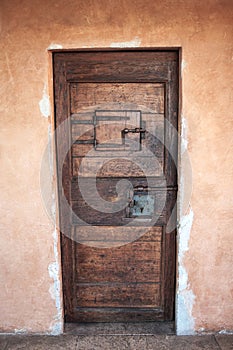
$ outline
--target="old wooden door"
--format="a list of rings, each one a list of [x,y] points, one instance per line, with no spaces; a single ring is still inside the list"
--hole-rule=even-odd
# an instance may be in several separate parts
[[[174,313],[175,262],[175,228],[176,216],[175,209],[177,185],[176,172],[177,142],[178,78],[178,51],[133,50],[106,50],[99,52],[89,50],[80,52],[54,52],[54,70],[55,112],[58,182],[62,252],[63,282],[65,313],[66,322],[98,322],[172,320]]]

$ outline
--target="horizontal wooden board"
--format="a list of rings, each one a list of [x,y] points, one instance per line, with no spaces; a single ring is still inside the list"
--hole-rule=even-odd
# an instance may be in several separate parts
[[[150,309],[142,308],[86,308],[78,307],[73,310],[73,317],[69,316],[65,319],[68,321],[73,322],[73,321],[78,322],[112,322],[110,323],[117,322],[139,322],[158,321],[164,319],[164,312],[160,307],[156,308],[148,308]]]
[[[76,259],[77,265],[76,282],[119,282],[123,281],[138,282],[160,282],[160,272],[161,250],[161,242],[134,242],[117,247],[106,248],[104,249],[76,244]]]
[[[98,108],[107,107],[107,109],[112,109],[114,103],[118,110],[119,108],[124,109],[124,104],[127,104],[128,108],[133,109],[145,109],[154,113],[164,113],[164,84],[149,83],[145,84],[135,83],[126,83],[122,84],[112,83],[111,84],[107,83],[74,83],[70,85],[71,114],[77,113],[90,107],[95,106],[96,110]]]
[[[112,178],[106,177],[77,177],[73,177],[71,183],[71,196],[72,200],[78,199],[77,194],[78,189],[79,191],[79,184],[80,178],[84,183],[84,185],[88,188],[91,182],[95,180],[96,187],[101,194],[103,194],[104,198],[108,198],[108,193],[112,193],[117,194],[117,187],[119,186],[126,190],[131,188],[131,186],[134,188],[141,188],[139,187],[147,188],[147,187],[153,190],[159,190],[157,191],[167,190],[167,191],[175,189],[175,187],[166,187],[166,182],[163,178],[155,177],[146,177],[144,176],[140,177],[136,177],[113,177]]]
[[[93,157],[87,156],[83,158],[73,158],[73,176],[81,176],[90,177],[94,176],[103,177],[114,177],[137,176],[159,176],[163,176],[163,168],[161,158],[159,163],[159,160],[153,156],[149,157],[140,156],[141,153],[135,154],[130,157],[126,153],[124,157],[119,158],[112,152],[109,158],[107,152],[101,156],[103,157]]]
[[[150,184],[156,185],[156,183],[161,184],[161,180],[157,180],[156,178],[143,178],[137,180],[130,178],[126,181],[126,179],[122,178],[113,179],[109,178],[89,178],[77,179],[75,178],[72,183],[71,192],[73,216],[73,224],[82,225],[90,224],[95,225],[114,226],[112,225],[123,226],[127,225],[138,226],[144,225],[147,226],[155,225],[159,226],[165,224],[171,215],[171,211],[175,204],[176,192],[176,188],[150,188]],[[149,184],[149,188],[147,194],[154,199],[154,203],[151,203],[152,215],[148,217],[141,216],[132,218],[127,218],[128,197],[130,186],[135,187],[136,183],[146,187]],[[82,189],[80,192],[79,181],[82,181]]]
[[[121,283],[117,284],[105,285],[85,285],[77,284],[77,307],[141,307],[154,308],[159,306],[160,296],[160,284],[152,283]]]
[[[141,118],[137,121],[133,120],[133,118],[128,116],[129,120],[117,120],[117,118],[124,118],[121,116],[112,116],[112,121],[109,116],[109,120],[96,121],[96,126],[97,134],[104,133],[106,132],[106,127],[112,127],[109,139],[110,138],[115,139],[121,138],[121,130],[127,127],[130,128],[142,127],[144,129],[153,136],[162,142],[164,139],[164,121],[165,115],[144,111],[141,108],[139,112],[140,112]],[[72,115],[71,121],[72,129],[72,137],[74,141],[78,139],[82,140],[94,138],[94,125],[95,115],[98,111],[94,107],[90,107],[87,112],[80,112]],[[124,111],[114,112],[114,114],[118,114],[127,113],[127,116],[131,112],[127,106],[127,104],[122,104],[118,106],[108,104],[106,107],[106,111],[105,114],[113,113],[112,110],[120,108],[126,110]],[[114,130],[114,128],[119,129],[114,137],[111,136],[111,134]],[[146,143],[143,140],[147,138],[147,133],[144,137],[141,144]],[[97,139],[101,140],[101,135],[100,136],[97,135]],[[137,106],[133,107],[136,109]],[[101,112],[102,115],[104,112]]]
[[[163,227],[143,227],[111,226],[91,226],[72,226],[72,239],[77,242],[91,246],[98,247],[109,247],[122,245],[136,241],[141,242],[161,242],[162,238]]]
[[[102,52],[78,52],[74,55],[73,53],[55,53],[55,69],[59,66],[59,62],[66,62],[66,73],[67,80],[71,82],[73,81],[94,82],[98,81],[113,82],[156,82],[167,81],[172,78],[169,74],[169,65],[171,71],[175,68],[178,62],[178,52],[171,51],[161,52],[150,51],[148,50],[144,52],[127,51],[117,52],[110,51]]]

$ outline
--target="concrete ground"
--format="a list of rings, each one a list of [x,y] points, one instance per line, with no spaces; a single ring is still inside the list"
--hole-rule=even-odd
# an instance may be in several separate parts
[[[134,325],[132,324],[110,324],[106,325],[102,324],[90,324],[75,326],[67,324],[64,335],[59,336],[31,335],[0,335],[0,350],[57,350],[61,349],[74,350],[122,350],[126,349],[139,350],[148,350],[152,349],[161,350],[173,349],[182,350],[197,350],[201,349],[210,350],[233,350],[233,335],[207,335],[185,336],[178,336],[174,335],[173,324],[159,324],[155,327],[155,323]]]

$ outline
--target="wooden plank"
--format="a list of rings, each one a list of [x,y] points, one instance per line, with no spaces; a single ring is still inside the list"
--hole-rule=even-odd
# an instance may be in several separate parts
[[[176,231],[175,229],[171,232],[165,233],[164,242],[164,262],[163,260],[164,268],[164,278],[163,293],[164,315],[165,319],[169,320],[173,320],[175,316],[174,313],[175,312],[174,307],[171,307],[171,305],[174,305],[175,299],[175,292],[174,287],[175,283],[176,261],[176,249],[174,249],[176,246]],[[170,255],[168,257],[167,251],[170,251]],[[172,249],[173,246],[173,250]]]
[[[74,307],[74,295],[73,291],[69,286],[73,284],[74,278],[73,262],[71,257],[73,253],[74,243],[68,236],[71,231],[71,213],[66,203],[67,198],[69,201],[71,170],[71,155],[69,151],[70,147],[69,132],[69,121],[66,119],[69,114],[69,103],[67,103],[69,94],[68,87],[66,83],[66,65],[64,61],[58,60],[54,60],[54,100],[56,113],[55,117],[56,135],[57,176],[58,186],[59,210],[59,226],[61,233],[61,243],[62,265],[62,273],[64,304],[64,313],[71,318],[73,317]]]
[[[76,282],[120,282],[124,281],[135,282],[160,282],[161,242],[142,242],[140,241],[131,243],[115,248],[112,247],[107,249],[85,246],[80,244],[76,245],[76,259],[77,263]]]
[[[108,213],[107,210],[108,207],[106,203],[106,212],[104,212],[104,208],[102,206],[100,211],[96,210],[87,205],[85,201],[80,201],[80,203],[75,202],[72,204],[73,216],[73,225],[79,225],[83,226],[87,225],[106,226],[113,226],[111,225],[120,226],[124,226],[126,225],[134,227],[150,227],[153,223],[159,226],[166,224],[167,211],[165,207],[159,209],[150,217],[136,217],[128,218],[125,210],[121,210],[114,213]],[[96,202],[92,204],[98,204]],[[158,202],[158,206],[160,205]]]
[[[141,242],[161,242],[162,236],[162,227],[150,227],[146,228],[144,227],[114,226],[73,226],[72,239],[77,242],[91,246],[98,247],[110,247],[117,246],[136,241]]]
[[[175,188],[154,188],[149,186],[149,190],[145,193],[154,198],[154,202],[151,217],[138,217],[138,221],[133,218],[128,218],[126,209],[128,206],[128,200],[129,192],[132,187],[137,188],[135,184],[139,183],[146,188],[148,183],[145,179],[142,181],[132,181],[129,177],[129,181],[119,185],[123,179],[101,178],[91,178],[82,178],[79,181],[83,181],[82,192],[80,191],[78,179],[77,180],[72,182],[72,187],[71,191],[73,216],[73,224],[82,225],[88,224],[97,225],[110,226],[114,225],[123,226],[127,225],[138,226],[164,225],[170,217],[170,214],[175,204],[176,193],[177,189]],[[79,221],[80,218],[82,222]]]
[[[93,151],[84,157],[80,158],[73,158],[73,176],[92,177],[98,176],[99,177],[126,177],[127,175],[131,177],[136,176],[140,177],[147,176],[155,176],[159,177],[163,176],[163,159],[155,158],[154,156],[148,157],[144,157],[144,152],[139,152],[136,154],[129,156],[129,154],[125,154],[125,156],[118,156],[118,151],[114,152],[111,152],[110,156],[108,152],[102,152],[102,156],[97,157],[93,157]]]
[[[88,124],[72,124],[72,141],[74,142],[77,140],[90,140],[90,139],[94,140],[94,125]]]
[[[105,177],[93,177],[95,178],[88,177],[73,177],[71,183],[71,196],[72,200],[79,200],[79,184],[80,178],[83,182],[85,187],[88,188],[89,184],[94,181],[97,189],[106,200],[110,194],[110,196],[117,196],[119,193],[119,189],[122,188],[122,191],[126,191],[132,188],[140,188],[142,187],[146,189],[147,187],[152,190],[165,191],[170,191],[176,189],[174,186],[170,188],[166,186],[166,182],[162,179],[153,177],[146,176],[138,177],[123,176],[119,177],[111,177],[113,178]]]
[[[149,83],[145,84],[135,83],[110,83],[72,83],[70,88],[71,98],[71,113],[79,113],[82,111],[88,111],[99,108],[104,109],[140,109],[154,113],[164,113],[164,84]]]
[[[122,322],[149,322],[163,320],[164,316],[163,310],[160,308],[148,308],[150,309],[142,308],[84,308],[78,307],[74,309],[74,318],[70,320],[70,322],[74,321],[79,322]]]
[[[57,59],[65,60],[67,67],[67,77],[68,81],[93,82],[99,81],[120,82],[124,81],[131,82],[158,82],[168,80],[169,74],[169,65],[171,61],[177,61],[178,57],[177,52],[156,52],[151,51],[137,52],[137,54],[133,51],[124,51],[110,52],[84,52],[76,53],[76,55],[67,53],[68,54],[57,54]]]
[[[135,308],[140,307],[149,307],[154,308],[159,306],[160,294],[160,284],[152,283],[122,283],[118,284],[104,285],[77,285],[77,306],[80,307],[131,307]]]

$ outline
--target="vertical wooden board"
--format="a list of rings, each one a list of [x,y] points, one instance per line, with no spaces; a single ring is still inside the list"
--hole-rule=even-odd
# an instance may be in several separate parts
[[[66,320],[73,319],[74,311],[74,291],[70,287],[74,281],[73,261],[72,261],[74,242],[69,238],[69,234],[71,231],[71,213],[68,206],[66,206],[66,200],[70,200],[69,196],[70,190],[71,166],[70,141],[69,137],[70,127],[69,121],[67,119],[69,113],[68,86],[66,82],[66,64],[64,60],[54,59],[54,83],[55,87],[54,92],[54,100],[56,113],[55,117],[56,135],[56,152],[57,160],[56,158],[57,174],[58,187],[59,207],[59,225],[61,232],[61,244],[62,264],[63,296]]]

